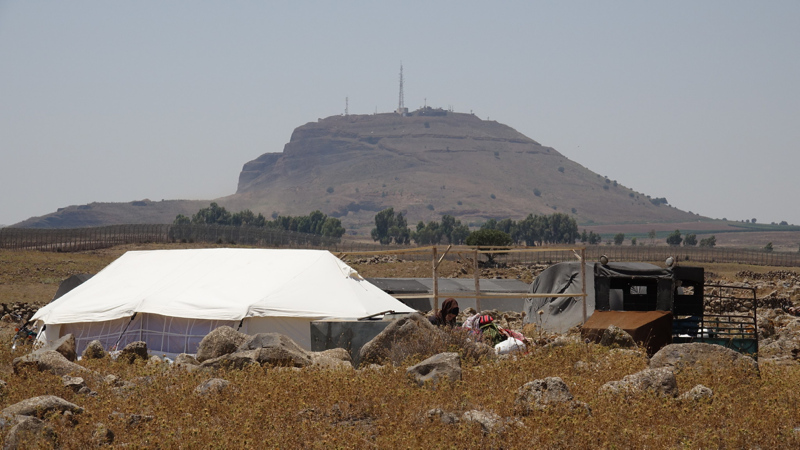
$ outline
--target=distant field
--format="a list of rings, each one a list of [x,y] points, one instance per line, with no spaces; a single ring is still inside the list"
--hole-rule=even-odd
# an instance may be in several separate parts
[[[800,247],[800,226],[759,224],[713,221],[699,221],[693,222],[646,224],[631,224],[605,225],[578,227],[581,231],[585,229],[599,234],[607,239],[618,233],[625,233],[627,245],[630,238],[635,237],[641,243],[649,243],[648,233],[652,230],[656,231],[656,244],[663,244],[666,237],[677,229],[683,234],[692,233],[697,235],[698,240],[711,235],[715,235],[717,247],[740,247],[750,249],[762,249],[767,243],[772,242],[775,251],[783,251],[796,252]]]

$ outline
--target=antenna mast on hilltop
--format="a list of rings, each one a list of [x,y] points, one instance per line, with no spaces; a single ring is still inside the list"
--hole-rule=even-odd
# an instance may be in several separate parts
[[[346,102],[345,111],[344,115],[347,116],[349,115],[349,99],[350,98],[346,97]]]
[[[402,61],[401,63],[400,69],[399,88],[399,103],[397,113],[404,116],[408,114],[408,109],[404,107],[404,91],[403,70]]]

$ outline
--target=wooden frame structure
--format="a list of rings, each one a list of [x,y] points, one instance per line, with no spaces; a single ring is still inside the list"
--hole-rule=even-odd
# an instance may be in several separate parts
[[[520,297],[533,298],[572,297],[581,297],[583,305],[583,322],[587,321],[586,299],[585,264],[581,264],[581,271],[582,289],[580,294],[539,293],[535,294],[527,292],[521,293],[507,293],[499,294],[481,293],[480,286],[480,273],[478,265],[479,255],[484,254],[496,254],[548,252],[566,252],[571,253],[581,262],[585,261],[586,246],[566,247],[526,247],[522,248],[504,247],[473,247],[448,245],[441,255],[437,246],[416,247],[416,248],[373,251],[339,252],[333,254],[342,259],[350,255],[380,255],[430,252],[433,284],[433,293],[429,295],[412,294],[414,298],[425,297],[433,298],[434,311],[438,310],[439,304],[439,297],[464,298],[475,298],[477,312],[481,312],[481,299],[502,298],[516,298]],[[459,254],[473,254],[473,268],[475,287],[474,295],[459,293],[438,292],[438,267],[451,250]],[[394,295],[398,299],[410,296]]]

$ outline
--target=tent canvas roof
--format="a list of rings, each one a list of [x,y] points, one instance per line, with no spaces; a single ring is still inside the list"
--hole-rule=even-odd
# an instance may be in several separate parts
[[[413,310],[360,277],[358,273],[328,251],[314,250],[254,249],[222,249],[209,249],[134,251],[127,252],[86,282],[39,310],[32,319],[54,324],[107,321],[130,316],[137,312],[184,318],[218,320],[239,320],[249,317],[355,318],[390,310],[398,312],[413,312]]]

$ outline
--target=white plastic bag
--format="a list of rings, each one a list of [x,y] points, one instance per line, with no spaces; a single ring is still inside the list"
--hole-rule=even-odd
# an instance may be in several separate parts
[[[499,343],[494,347],[496,354],[502,355],[503,354],[507,354],[515,352],[523,352],[526,350],[526,346],[524,342],[513,337],[509,337],[509,338]]]

